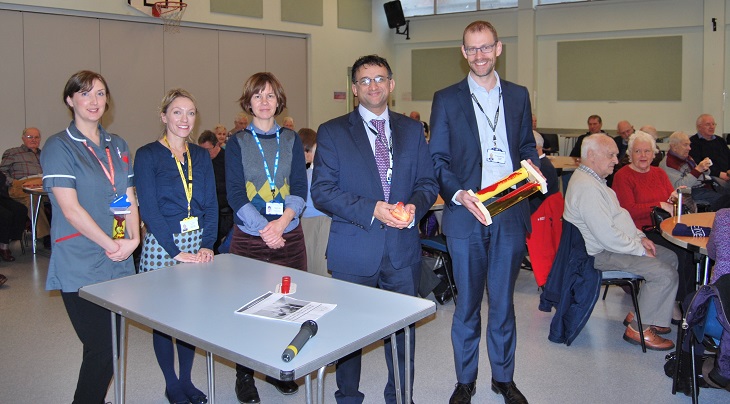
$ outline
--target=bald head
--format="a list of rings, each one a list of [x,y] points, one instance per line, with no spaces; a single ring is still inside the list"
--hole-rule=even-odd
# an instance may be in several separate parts
[[[415,120],[421,121],[420,113],[416,111],[411,111],[409,117]]]
[[[603,133],[588,135],[584,140],[581,149],[581,163],[594,171],[596,174],[605,179],[608,175],[612,174],[614,166],[618,163],[617,154],[618,156],[618,149],[613,139]]]
[[[709,114],[703,114],[698,117],[696,121],[696,125],[697,133],[701,136],[706,139],[710,140],[715,133],[716,123],[713,116]]]
[[[634,133],[634,129],[632,125],[627,121],[625,120],[621,120],[617,125],[617,133],[625,140],[627,139]]]
[[[654,126],[650,125],[645,125],[640,128],[640,130],[651,135],[655,140],[658,139],[658,132],[656,128]]]
[[[688,134],[682,131],[676,131],[669,136],[669,141],[670,151],[681,158],[686,159],[689,155],[691,148],[691,142]]]
[[[39,148],[41,140],[41,135],[39,129],[34,127],[30,127],[23,130],[22,135],[22,140],[23,144],[34,152],[36,152]]]

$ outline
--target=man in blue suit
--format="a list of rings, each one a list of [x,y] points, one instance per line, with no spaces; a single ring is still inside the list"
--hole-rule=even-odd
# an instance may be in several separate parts
[[[493,25],[484,21],[476,21],[467,26],[463,35],[462,55],[468,60],[470,71],[466,79],[435,93],[431,113],[431,137],[430,148],[443,198],[446,202],[442,223],[453,265],[455,281],[459,295],[452,324],[452,337],[457,383],[449,403],[469,403],[475,393],[481,332],[481,305],[486,283],[489,308],[487,330],[487,345],[492,374],[491,390],[503,395],[506,403],[527,403],[513,381],[516,339],[516,330],[513,300],[515,282],[525,250],[526,233],[530,227],[530,213],[527,199],[494,217],[491,225],[487,226],[484,216],[477,207],[478,199],[467,194],[466,190],[478,190],[494,183],[519,168],[521,159],[539,162],[532,132],[529,94],[526,88],[500,79],[495,70],[496,60],[503,49]]]
[[[386,60],[374,54],[359,58],[352,67],[352,90],[360,104],[353,112],[325,123],[318,128],[318,150],[315,155],[311,193],[315,207],[333,216],[327,250],[328,266],[333,278],[415,296],[419,280],[421,253],[417,223],[435,202],[438,188],[421,123],[399,114],[390,112],[387,105],[388,98],[394,87],[391,68]],[[338,403],[362,403],[365,397],[359,390],[361,354],[359,350],[338,361],[336,375],[338,390],[334,395]],[[396,403],[391,347],[389,340],[385,344],[385,355],[388,368],[388,381],[384,391],[385,403]],[[405,378],[405,335],[401,331],[397,336],[399,379],[412,388],[413,372],[409,384]],[[392,214],[397,202],[403,202],[410,217],[404,220],[397,219]],[[413,370],[415,334],[411,325],[410,342],[410,365]],[[404,403],[406,388],[402,388],[402,399]]]

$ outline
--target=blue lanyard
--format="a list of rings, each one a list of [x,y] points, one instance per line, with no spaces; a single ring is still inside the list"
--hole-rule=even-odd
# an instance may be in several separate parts
[[[270,186],[273,198],[275,194],[275,180],[276,174],[278,170],[280,151],[280,131],[281,130],[277,129],[276,134],[277,146],[277,150],[275,158],[273,177],[269,168],[264,151],[261,145],[259,138],[252,125],[248,129],[250,130],[255,140],[261,154],[264,163],[264,167]]]

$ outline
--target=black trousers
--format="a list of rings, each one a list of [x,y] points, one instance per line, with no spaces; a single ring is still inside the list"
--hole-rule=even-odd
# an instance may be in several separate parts
[[[22,204],[10,198],[6,197],[0,196],[0,243],[6,244],[13,240],[20,240],[28,217],[27,212],[27,208]]]
[[[110,311],[79,297],[78,292],[64,293],[62,297],[69,317],[76,333],[83,345],[83,357],[73,403],[78,404],[103,404],[113,373],[113,358],[111,328],[111,316]]]

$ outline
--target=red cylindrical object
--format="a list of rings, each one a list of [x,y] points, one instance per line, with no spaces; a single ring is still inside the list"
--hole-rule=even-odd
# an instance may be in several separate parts
[[[282,279],[281,284],[281,288],[280,290],[282,294],[287,294],[290,292],[291,278],[290,276],[283,276]]]

